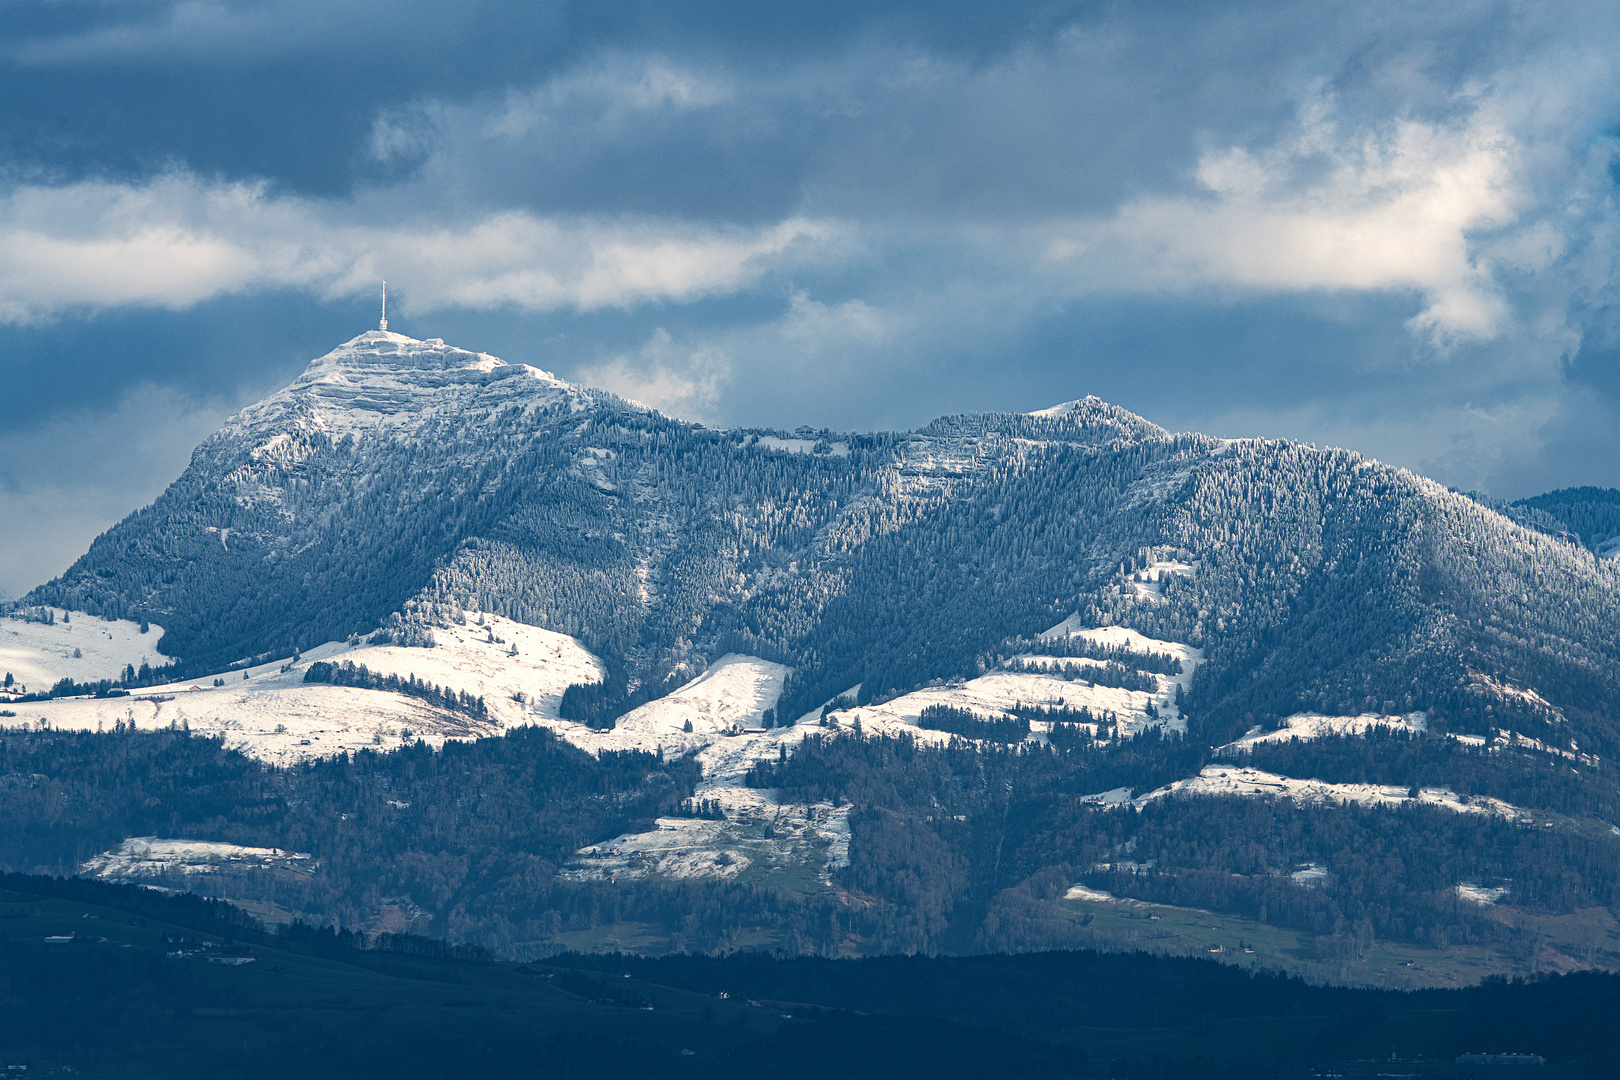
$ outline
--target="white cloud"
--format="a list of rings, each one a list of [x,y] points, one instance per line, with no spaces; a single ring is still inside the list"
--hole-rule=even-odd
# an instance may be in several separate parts
[[[494,212],[464,224],[355,224],[353,220],[381,214],[375,205],[325,203],[276,196],[264,185],[212,183],[180,172],[136,186],[94,182],[55,187],[25,186],[0,199],[0,321],[19,323],[48,318],[66,309],[120,305],[184,308],[215,296],[266,287],[304,288],[328,298],[370,292],[382,276],[397,285],[405,312],[419,313],[446,308],[595,309],[661,301],[686,301],[749,287],[771,268],[807,255],[834,232],[830,226],[798,218],[755,227],[732,227],[630,218],[544,217],[525,211]]]
[[[780,323],[778,332],[783,340],[794,343],[811,355],[860,348],[869,348],[886,343],[892,336],[892,315],[857,298],[830,305],[813,299],[803,289],[792,293],[789,308]]]
[[[707,420],[731,375],[731,358],[726,352],[711,344],[680,346],[667,331],[660,327],[634,356],[621,354],[604,362],[582,368],[577,375],[585,383],[605,389],[636,402],[650,406],[666,414],[692,420]]]
[[[637,115],[663,111],[688,112],[712,108],[732,100],[736,91],[730,78],[676,65],[657,57],[608,56],[589,66],[573,70],[529,90],[509,94],[503,110],[483,123],[483,134],[512,140],[544,132],[561,117],[570,120],[579,114],[587,115],[594,127],[612,132]]]
[[[1399,119],[1375,130],[1340,131],[1327,101],[1308,101],[1290,138],[1257,150],[1236,146],[1202,155],[1197,170],[1198,193],[1176,196],[1150,196],[1124,204],[1111,220],[1082,222],[1059,230],[1047,247],[1048,259],[1090,286],[1160,291],[1212,286],[1276,292],[1412,290],[1424,296],[1425,308],[1411,321],[1413,330],[1439,341],[1492,338],[1502,331],[1510,314],[1477,238],[1514,223],[1529,198],[1518,172],[1522,146],[1478,106],[1458,124]],[[1528,238],[1511,259],[1542,258],[1558,241],[1544,231]]]

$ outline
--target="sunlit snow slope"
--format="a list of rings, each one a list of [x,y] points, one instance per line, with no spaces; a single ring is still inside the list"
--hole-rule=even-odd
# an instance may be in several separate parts
[[[435,648],[331,642],[294,657],[179,683],[136,690],[129,697],[59,699],[13,704],[14,717],[0,717],[0,725],[111,731],[118,723],[144,729],[182,725],[196,732],[221,735],[229,746],[277,764],[364,748],[392,748],[408,735],[439,746],[444,739],[495,736],[511,725],[554,721],[563,691],[571,684],[600,681],[602,664],[571,637],[494,616],[473,613],[463,624],[435,630]],[[304,682],[310,664],[318,661],[364,665],[373,673],[411,677],[483,698],[490,714],[484,722],[397,692]],[[50,654],[36,650],[26,654],[49,675],[58,670]]]
[[[82,613],[75,619],[69,611],[56,609],[51,612],[54,624],[14,617],[0,619],[0,672],[9,673],[14,677],[13,692],[46,691],[64,677],[81,683],[120,678],[126,666],[140,667],[144,662],[156,668],[169,661],[155,649],[164,628],[153,623],[144,634],[137,623],[128,621],[105,621]]]

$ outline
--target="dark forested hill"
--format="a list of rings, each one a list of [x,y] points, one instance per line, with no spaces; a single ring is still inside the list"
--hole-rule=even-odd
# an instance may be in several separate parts
[[[1619,550],[1613,541],[1620,536],[1620,490],[1590,487],[1564,489],[1516,501],[1513,506],[1543,513],[1579,538],[1580,542],[1595,551],[1606,554]]]
[[[0,875],[0,1051],[16,1074],[209,1077],[1156,1077],[1423,1076],[1614,1076],[1620,977],[1593,973],[1418,993],[1317,987],[1198,959],[1063,951],[1040,956],[839,960],[744,955],[647,959],[619,955],[561,955],[540,963],[506,963],[407,934],[373,939],[296,924],[272,933],[230,904],[101,883]],[[1459,1061],[1460,1054],[1517,1055],[1497,1063]]]

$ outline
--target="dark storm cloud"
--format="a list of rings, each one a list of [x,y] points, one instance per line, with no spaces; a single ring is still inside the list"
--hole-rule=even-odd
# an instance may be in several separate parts
[[[378,279],[390,279],[397,328],[531,363],[712,423],[905,427],[950,410],[1033,408],[1095,392],[1168,426],[1345,443],[1458,484],[1515,494],[1568,482],[1620,483],[1620,457],[1582,454],[1620,426],[1614,309],[1616,14],[1600,5],[649,4],[12,5],[0,50],[0,349],[9,408],[0,413],[0,487],[32,516],[0,579],[14,593],[69,561],[96,528],[156,492],[215,416],[288,380],[308,360],[371,322]],[[140,448],[146,479],[98,471],[46,448],[77,430]]]
[[[107,5],[10,4],[0,64],[0,120],[11,166],[57,178],[142,176],[178,160],[198,172],[238,178],[269,178],[289,191],[330,196],[388,176],[365,150],[377,114],[422,99],[465,101],[538,81],[605,48],[652,48],[767,65],[772,57],[826,51],[868,34],[896,35],[950,55],[982,57],[1008,47],[1067,5],[910,4],[881,9],[865,3],[757,4],[482,3],[287,0],[269,5],[192,2]]]

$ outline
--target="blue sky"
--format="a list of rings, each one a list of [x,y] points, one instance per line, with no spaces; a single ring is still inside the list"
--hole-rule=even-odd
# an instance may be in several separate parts
[[[0,49],[0,588],[16,594],[65,568],[97,532],[156,495],[226,414],[291,380],[311,358],[375,323],[378,280],[390,280],[391,327],[533,364],[711,424],[907,429],[946,411],[1029,410],[1093,392],[1170,428],[1343,444],[1458,486],[1510,497],[1576,484],[1620,485],[1620,312],[1613,300],[1620,229],[1620,7],[1612,4],[838,4],[9,3]]]

